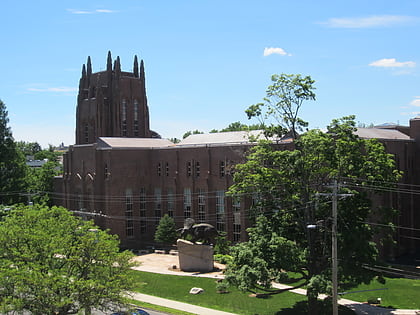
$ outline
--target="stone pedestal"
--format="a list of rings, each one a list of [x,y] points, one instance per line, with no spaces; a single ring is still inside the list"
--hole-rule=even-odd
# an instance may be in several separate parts
[[[182,239],[178,239],[177,242],[179,261],[179,265],[181,270],[190,272],[194,271],[199,272],[209,272],[213,271],[214,267],[213,255],[214,251],[212,246],[208,245],[195,244],[191,242]]]

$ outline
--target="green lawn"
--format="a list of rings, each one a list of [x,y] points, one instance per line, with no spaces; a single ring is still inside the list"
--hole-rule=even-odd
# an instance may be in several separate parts
[[[306,303],[306,296],[285,292],[281,294],[262,299],[261,298],[249,297],[247,293],[243,293],[234,288],[229,288],[229,293],[221,294],[216,292],[216,284],[215,279],[181,276],[156,274],[138,271],[132,271],[132,275],[136,280],[137,286],[134,291],[175,300],[201,306],[240,314],[279,314],[277,315],[307,314]],[[196,295],[189,294],[191,287],[199,287],[205,290],[203,293]],[[353,312],[342,309],[339,314],[353,314]]]
[[[386,283],[382,284],[376,281],[371,282],[369,285],[361,285],[356,288],[349,290],[349,292],[362,290],[383,289],[387,288],[385,290],[365,292],[346,294],[341,297],[348,299],[361,302],[366,302],[368,299],[380,297],[382,299],[381,306],[404,309],[420,309],[420,280],[414,280],[399,278],[386,278]]]

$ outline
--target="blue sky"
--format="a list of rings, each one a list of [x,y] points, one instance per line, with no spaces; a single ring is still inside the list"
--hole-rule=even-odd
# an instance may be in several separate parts
[[[357,121],[367,124],[393,122],[405,125],[420,112],[420,1],[358,1],[293,1],[265,0],[255,1],[185,0],[55,1],[46,0],[34,1],[17,0],[2,2],[2,17],[0,21],[2,49],[1,54],[0,98],[7,106],[12,131],[16,140],[37,141],[43,146],[74,143],[75,114],[78,82],[83,64],[90,55],[94,72],[105,70],[108,49],[114,58],[120,56],[123,70],[131,72],[134,54],[145,61],[146,83],[152,129],[166,138],[181,137],[185,131],[198,129],[205,132],[226,127],[231,122],[257,123],[248,120],[244,112],[249,105],[261,102],[272,75],[281,73],[309,75],[315,80],[317,101],[304,104],[300,115],[313,128],[323,128],[334,118],[355,114]]]

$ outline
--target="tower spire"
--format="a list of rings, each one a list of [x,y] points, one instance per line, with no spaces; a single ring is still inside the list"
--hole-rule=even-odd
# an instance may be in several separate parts
[[[91,60],[90,56],[88,56],[87,63],[87,76],[90,77],[92,73],[92,69]]]
[[[111,51],[108,51],[107,62],[107,70],[108,72],[112,71],[112,62]]]
[[[134,62],[133,69],[134,77],[138,78],[139,77],[139,73],[138,62],[137,55],[135,55],[134,58]]]
[[[118,55],[117,58],[114,63],[114,70],[116,74],[116,75],[120,75],[121,71],[120,58]]]

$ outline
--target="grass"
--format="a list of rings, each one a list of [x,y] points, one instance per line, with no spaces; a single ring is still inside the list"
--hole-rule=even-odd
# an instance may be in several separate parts
[[[371,291],[347,294],[346,294],[341,297],[348,299],[361,302],[365,302],[371,298],[381,298],[381,306],[384,307],[407,309],[420,309],[420,280],[414,280],[399,278],[386,278],[386,282],[385,285],[373,280],[369,285],[362,284],[348,292],[366,290],[384,289],[386,290]]]
[[[221,294],[216,292],[216,283],[215,279],[195,277],[156,274],[138,271],[132,271],[132,276],[134,277],[137,284],[135,291],[178,301],[239,314],[258,314],[262,315],[269,314],[285,315],[292,314],[300,315],[307,314],[306,296],[296,294],[287,292],[262,299],[260,298],[249,297],[249,294],[240,292],[236,288],[228,287],[229,293]],[[199,287],[205,290],[203,293],[196,295],[189,294],[191,287]],[[354,314],[352,311],[342,308],[339,314]]]

